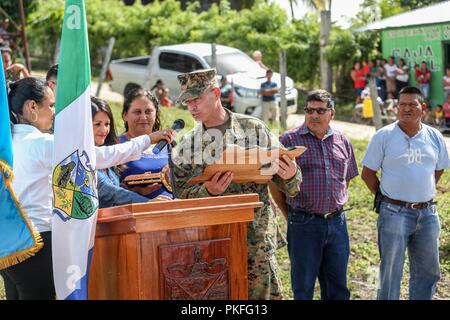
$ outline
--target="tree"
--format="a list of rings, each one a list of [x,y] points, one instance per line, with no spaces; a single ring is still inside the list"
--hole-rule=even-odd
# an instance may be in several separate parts
[[[295,20],[294,11],[293,7],[298,4],[298,1],[296,0],[289,0],[290,7],[292,20]]]
[[[18,7],[19,3],[17,0],[1,0],[0,6],[9,16],[11,18],[18,24],[16,25],[20,25],[20,18],[19,11]],[[23,0],[25,12],[26,15],[30,12],[32,11],[32,0]],[[0,21],[4,18],[5,18],[0,12]]]
[[[331,6],[332,0],[303,0],[304,3],[309,6],[320,12],[320,78],[321,88],[331,92],[332,88],[332,71],[331,66],[328,62],[326,55],[326,49],[328,44],[330,29],[331,31]]]
[[[382,19],[399,14],[404,12],[409,11],[420,8],[430,6],[430,5],[446,1],[448,0],[388,0],[380,0],[378,5],[381,9],[381,17]]]

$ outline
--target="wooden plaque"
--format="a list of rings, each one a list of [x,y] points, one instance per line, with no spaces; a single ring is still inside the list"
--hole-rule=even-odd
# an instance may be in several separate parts
[[[202,174],[189,180],[190,184],[202,183],[211,179],[213,175],[219,172],[224,173],[231,170],[234,174],[232,182],[237,183],[243,183],[252,182],[262,184],[267,183],[272,179],[273,175],[263,169],[270,167],[270,163],[277,158],[280,158],[285,155],[292,159],[297,158],[306,151],[306,147],[300,146],[293,147],[288,149],[284,148],[280,148],[268,149],[257,147],[249,149],[240,148],[239,146],[233,145],[225,149],[219,159],[214,163],[206,167]]]

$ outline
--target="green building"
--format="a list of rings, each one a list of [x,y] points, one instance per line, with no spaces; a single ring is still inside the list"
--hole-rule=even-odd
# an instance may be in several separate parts
[[[438,4],[404,13],[378,21],[358,30],[359,31],[377,30],[381,31],[382,47],[383,57],[395,56],[396,60],[401,57],[404,59],[410,68],[409,85],[416,85],[414,78],[414,65],[425,61],[431,73],[430,92],[429,99],[433,107],[437,104],[442,104],[444,99],[443,92],[443,77],[445,73],[445,68],[450,66],[450,1],[446,1]]]

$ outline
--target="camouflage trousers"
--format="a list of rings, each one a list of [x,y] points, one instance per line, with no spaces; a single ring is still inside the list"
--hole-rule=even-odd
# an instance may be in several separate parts
[[[262,243],[258,243],[254,245],[250,244],[248,246],[248,286],[249,292],[248,296],[249,300],[282,300],[282,284],[278,274],[278,264],[275,256],[275,252],[272,248],[268,249],[266,244]]]

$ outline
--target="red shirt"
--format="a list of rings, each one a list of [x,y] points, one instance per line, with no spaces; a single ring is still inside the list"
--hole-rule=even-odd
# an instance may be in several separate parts
[[[446,118],[450,118],[450,104],[447,102],[443,104],[444,117]]]
[[[357,89],[364,89],[366,83],[364,71],[361,69],[359,70],[353,70],[352,72],[355,79],[354,82],[354,88]]]
[[[427,76],[431,75],[429,70],[427,68],[423,73],[420,69],[415,71],[416,80],[418,84],[424,84],[429,83],[429,79],[427,79]]]
[[[370,69],[368,65],[364,65],[366,66],[363,66],[362,71],[363,69],[364,76],[365,76],[369,73]]]

